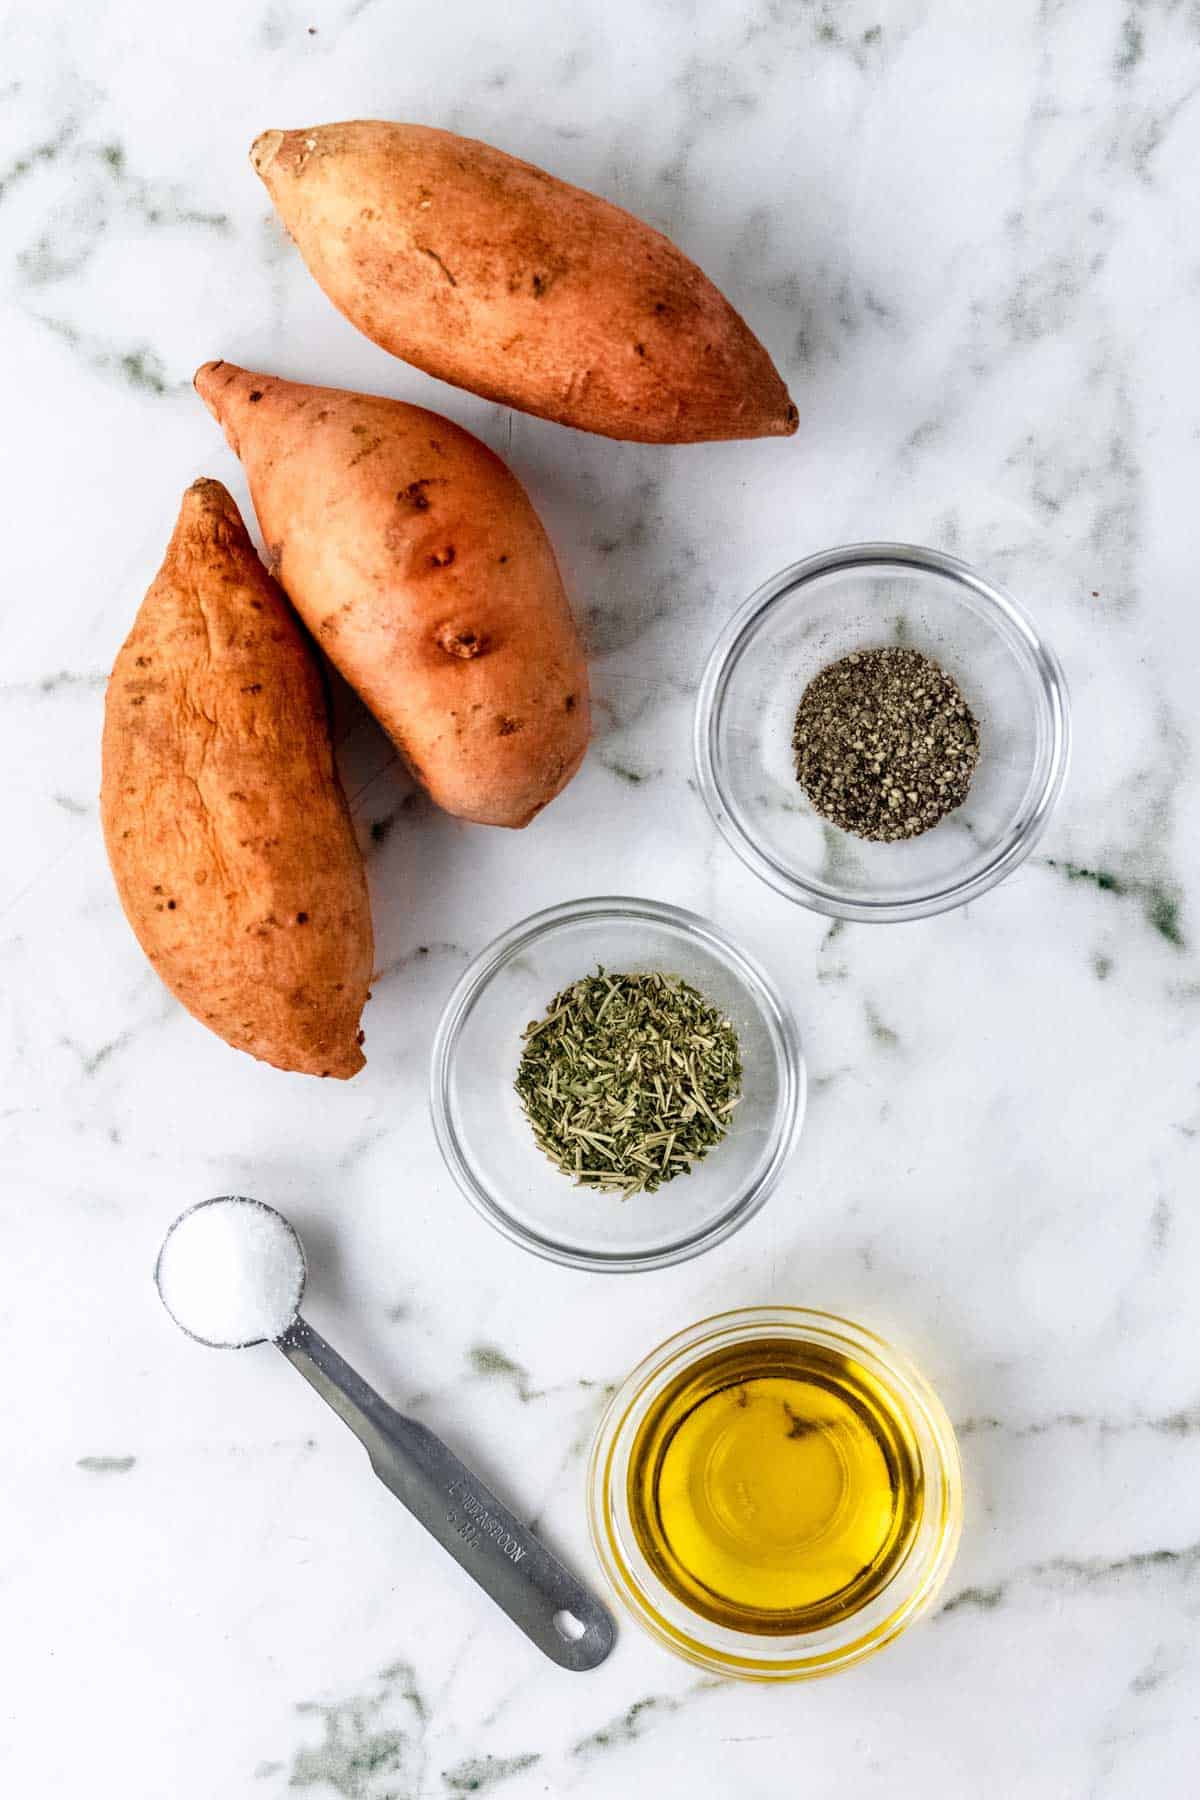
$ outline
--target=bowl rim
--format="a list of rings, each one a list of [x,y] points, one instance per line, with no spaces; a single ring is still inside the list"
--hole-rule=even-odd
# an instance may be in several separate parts
[[[1069,700],[1065,676],[1058,658],[1033,625],[1032,619],[1007,590],[952,554],[899,542],[870,541],[829,548],[789,565],[760,585],[730,617],[709,654],[698,690],[693,727],[693,752],[699,787],[711,817],[725,841],[746,866],[775,891],[823,916],[867,923],[901,922],[931,917],[969,902],[998,884],[1026,859],[1042,834],[1058,800],[1068,772],[1071,740]],[[749,832],[727,798],[717,753],[718,722],[728,683],[761,616],[821,574],[888,563],[904,564],[967,586],[989,606],[999,612],[1028,648],[1038,675],[1050,722],[1051,746],[1041,792],[1021,834],[976,874],[910,900],[855,898],[824,892],[780,865]]]
[[[789,1007],[762,966],[709,919],[668,903],[628,895],[586,896],[542,909],[508,928],[478,953],[451,991],[438,1022],[431,1053],[430,1104],[434,1133],[448,1170],[477,1212],[509,1241],[551,1262],[596,1273],[626,1273],[663,1268],[688,1261],[727,1239],[758,1212],[776,1186],[799,1138],[806,1110],[807,1076],[801,1037]],[[477,1000],[494,976],[533,942],[565,924],[609,916],[671,926],[712,946],[752,996],[773,1041],[781,1087],[772,1153],[764,1170],[709,1227],[649,1251],[619,1254],[582,1250],[527,1229],[511,1217],[475,1178],[462,1151],[449,1099],[449,1083],[457,1035]]]
[[[677,1330],[645,1354],[612,1392],[592,1436],[585,1479],[588,1523],[593,1549],[611,1591],[629,1617],[644,1631],[682,1660],[725,1677],[771,1683],[823,1678],[873,1657],[929,1611],[942,1591],[957,1554],[963,1525],[964,1473],[956,1432],[939,1394],[908,1354],[882,1335],[842,1313],[784,1302],[768,1302],[725,1309]],[[775,1642],[792,1646],[788,1653],[767,1656],[747,1645],[744,1650],[720,1647],[711,1637],[712,1626],[695,1614],[695,1634],[660,1615],[634,1567],[626,1567],[616,1539],[627,1526],[628,1495],[624,1483],[615,1483],[615,1466],[631,1417],[682,1372],[700,1362],[719,1342],[781,1334],[807,1341],[835,1341],[881,1367],[890,1383],[902,1389],[924,1423],[935,1459],[931,1470],[941,1478],[941,1522],[916,1563],[914,1546],[894,1573],[897,1581],[907,1572],[910,1588],[897,1607],[868,1628],[865,1635],[808,1647],[802,1637]],[[823,1634],[836,1640],[838,1626]],[[841,1623],[852,1626],[858,1613]]]

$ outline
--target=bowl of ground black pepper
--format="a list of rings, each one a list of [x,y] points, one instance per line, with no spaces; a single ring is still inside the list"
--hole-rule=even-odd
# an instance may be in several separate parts
[[[784,570],[752,595],[722,633],[707,662],[696,709],[695,753],[700,787],[717,827],[744,862],[779,892],[827,916],[869,922],[919,919],[962,905],[1001,881],[1025,859],[1043,830],[1063,786],[1070,754],[1066,683],[1057,659],[1023,609],[1004,590],[955,557],[905,544],[865,544],[827,551]]]
[[[798,1033],[787,1008],[763,971],[710,921],[656,901],[597,897],[554,907],[513,927],[484,951],[461,978],[446,1005],[433,1047],[431,1097],[434,1128],[448,1167],[475,1208],[508,1239],[552,1261],[593,1270],[625,1272],[681,1262],[719,1243],[755,1215],[775,1185],[798,1136],[804,1109],[805,1075]]]

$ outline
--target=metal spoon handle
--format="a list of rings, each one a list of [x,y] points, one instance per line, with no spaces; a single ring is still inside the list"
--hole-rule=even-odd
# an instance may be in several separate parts
[[[396,1412],[298,1315],[277,1346],[365,1445],[375,1474],[520,1628],[552,1660],[568,1670],[589,1670],[605,1660],[616,1635],[610,1614],[476,1476],[425,1426]]]

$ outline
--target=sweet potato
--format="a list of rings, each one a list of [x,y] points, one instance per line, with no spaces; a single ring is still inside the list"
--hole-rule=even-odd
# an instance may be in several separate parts
[[[485,144],[426,126],[355,120],[302,130],[263,132],[252,146],[251,159],[315,279],[351,323],[383,348],[439,378],[501,403],[604,436],[650,442],[683,442],[792,434],[797,411],[763,346],[708,278],[663,235],[615,206]]]
[[[101,807],[105,841],[122,905],[139,942],[165,984],[190,1012],[232,1045],[282,1069],[347,1078],[364,1066],[358,1017],[368,996],[373,946],[365,872],[334,765],[320,668],[280,590],[262,567],[232,499],[218,481],[198,480],[186,492],[170,546],[113,669],[106,696]]]
[[[195,385],[244,464],[272,568],[319,644],[375,713],[417,778],[441,807],[467,820],[521,827],[564,786],[584,758],[589,728],[587,669],[550,545],[523,488],[499,460],[473,436],[436,414],[392,400],[291,383],[217,361],[199,369]]]

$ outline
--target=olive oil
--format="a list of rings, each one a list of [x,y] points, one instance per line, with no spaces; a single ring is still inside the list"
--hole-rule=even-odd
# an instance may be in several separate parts
[[[787,1635],[820,1630],[859,1610],[881,1591],[903,1561],[921,1522],[924,1497],[918,1445],[898,1397],[861,1363],[830,1348],[794,1339],[766,1337],[721,1348],[686,1368],[658,1397],[637,1432],[629,1463],[628,1494],[631,1524],[639,1547],[658,1577],[679,1601],[719,1626],[760,1635]]]

